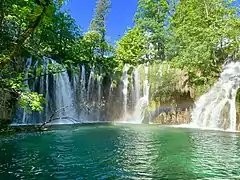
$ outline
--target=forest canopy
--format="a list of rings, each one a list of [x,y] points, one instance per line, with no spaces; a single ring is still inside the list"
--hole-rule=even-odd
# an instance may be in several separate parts
[[[70,15],[69,11],[63,10],[64,3],[68,2],[61,0],[23,0],[19,1],[13,0],[0,1],[0,87],[5,90],[15,93],[21,100],[23,106],[29,106],[33,110],[41,110],[41,104],[44,101],[41,95],[31,92],[26,88],[24,83],[25,73],[25,59],[31,56],[40,62],[43,56],[52,58],[67,68],[83,64],[90,69],[94,64],[97,68],[101,66],[101,70],[106,76],[122,70],[123,65],[127,63],[133,66],[148,62],[153,63],[160,63],[164,61],[170,62],[174,67],[186,70],[190,78],[190,83],[197,86],[207,83],[218,75],[226,58],[230,56],[235,59],[239,58],[240,18],[239,5],[235,2],[231,0],[147,0],[139,0],[134,19],[135,26],[130,28],[120,40],[114,46],[106,40],[106,19],[111,9],[111,4],[110,0],[97,0],[95,12],[92,20],[89,26],[89,32],[82,32],[81,28]],[[34,77],[42,75],[42,69],[40,66],[37,73],[29,72],[28,77]],[[58,73],[52,71],[49,67],[50,73]]]

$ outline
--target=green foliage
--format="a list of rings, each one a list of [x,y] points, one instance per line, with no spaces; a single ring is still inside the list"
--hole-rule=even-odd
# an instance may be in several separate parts
[[[97,3],[97,5],[94,16],[91,22],[90,27],[90,31],[95,31],[99,32],[101,36],[103,41],[105,40],[106,26],[105,24],[106,18],[109,12],[110,4],[110,0],[98,0]]]
[[[145,55],[148,53],[146,45],[148,41],[146,36],[140,28],[136,27],[134,28],[129,30],[122,38],[122,39],[117,42],[116,56],[116,60],[118,63],[121,70],[124,64],[129,64],[136,65],[144,62],[146,58]]]
[[[135,15],[135,20],[136,26],[140,27],[143,31],[148,33],[150,37],[148,46],[153,45],[154,51],[155,49],[154,58],[160,60],[165,60],[165,48],[166,38],[168,34],[168,23],[169,25],[170,12],[174,4],[174,0],[173,2],[168,0],[139,0],[138,3],[138,7],[137,11]]]
[[[39,27],[36,33],[35,34],[26,45],[27,49],[28,49],[33,53],[39,56],[43,56],[43,55],[51,57],[55,59],[73,59],[73,55],[72,48],[79,38],[81,38],[81,31],[79,27],[75,24],[75,20],[70,16],[68,12],[63,12],[58,10],[53,16],[52,18],[47,20],[43,23]]]
[[[172,36],[170,42],[173,44],[169,44],[170,57],[173,57],[176,66],[188,70],[191,75],[191,81],[195,84],[200,84],[207,83],[209,77],[213,76],[220,71],[219,65],[223,63],[227,55],[233,54],[239,45],[238,37],[239,39],[240,34],[236,27],[239,27],[240,23],[240,19],[238,17],[236,7],[230,5],[230,1],[217,0],[207,1],[188,0],[186,1],[180,1],[171,23]],[[199,76],[195,74],[201,74]]]
[[[47,9],[44,11],[45,18],[40,20],[51,19],[55,11],[56,7],[61,5],[62,1],[56,1],[56,2],[52,0],[44,1],[37,1],[23,0],[19,1],[8,0],[4,1],[0,1],[0,8],[1,13],[0,24],[1,29],[0,30],[0,47],[1,45],[0,54],[4,53],[5,55],[9,54],[13,50],[20,38],[24,33],[26,33],[24,39],[25,40],[29,37],[27,33],[25,32],[32,30],[31,28],[35,29],[36,27],[32,27],[35,22],[37,27],[38,24],[36,23],[38,19],[43,11],[44,7],[45,8]]]
[[[79,50],[82,51],[82,55],[84,59],[88,59],[91,64],[92,65],[96,63],[96,53],[97,51],[100,47],[101,40],[101,36],[99,32],[95,31],[90,31],[86,33],[81,41],[82,49],[80,46]]]
[[[94,58],[96,61],[94,63],[98,62],[100,64],[105,62],[106,56],[109,56],[110,45],[106,42],[106,37],[105,39],[106,33],[106,19],[109,12],[110,4],[110,0],[98,0],[97,3],[94,16],[92,20],[89,28],[90,32],[95,34],[99,37],[95,37],[98,38],[92,41],[93,43],[94,41],[93,53],[95,54],[95,58]]]
[[[44,98],[42,94],[37,94],[39,93],[28,91],[24,91],[26,92],[21,92],[21,93],[19,97],[19,101],[18,101],[21,107],[25,108],[29,113],[32,111],[43,111],[43,109],[42,104],[46,102],[45,101]]]
[[[102,67],[102,73],[107,73],[111,74],[113,71],[113,67],[117,66],[116,65],[113,60],[114,50],[112,46],[105,41],[102,41],[102,39],[101,34],[97,31],[87,31],[82,38],[78,40],[72,48],[72,52],[75,60],[74,62],[84,64],[88,66],[88,67],[92,67],[93,65]],[[104,54],[107,54],[104,56],[102,56],[102,51],[104,48]]]
[[[27,87],[25,80],[26,74],[23,72],[24,62],[20,56],[45,56],[66,58],[68,57],[72,60],[72,52],[71,47],[75,42],[75,41],[81,37],[79,28],[67,12],[60,11],[61,5],[63,4],[63,0],[31,1],[27,0],[21,1],[6,0],[0,2],[0,79],[0,88],[9,89],[9,91],[19,95],[19,101],[20,105],[28,110],[40,111],[43,110],[41,104],[44,103],[44,99],[42,95],[35,92],[30,92]],[[30,69],[27,77],[31,78],[42,75],[42,73],[45,67],[42,65],[37,68],[35,73]],[[47,68],[49,73],[56,73],[62,71],[62,66],[54,67],[50,64]]]
[[[182,97],[184,98],[184,101],[186,101],[192,98],[194,98],[189,96],[191,91],[191,88],[188,83],[188,77],[184,71],[178,69],[174,69],[170,72],[165,72],[159,80],[158,84],[154,93],[153,94],[152,100],[158,102],[165,103],[169,104],[176,103],[176,101],[181,101]]]
[[[20,57],[32,56],[40,60],[43,56],[47,56],[57,60],[60,65],[56,66],[50,64],[46,68],[39,60],[39,67],[34,71],[30,69],[28,73],[29,78],[42,75],[43,71],[49,73],[56,73],[61,72],[63,66],[74,69],[80,64],[84,64],[89,69],[94,65],[96,70],[106,75],[115,73],[115,80],[121,76],[121,72],[124,64],[129,64],[130,68],[129,72],[137,65],[148,62],[151,64],[149,68],[152,73],[149,76],[152,88],[154,87],[151,93],[156,93],[156,98],[160,97],[162,101],[172,96],[174,92],[181,91],[175,87],[180,80],[177,73],[165,73],[159,83],[158,70],[161,61],[167,60],[177,69],[183,69],[189,77],[188,81],[195,88],[197,96],[204,92],[217,78],[223,62],[228,55],[233,55],[238,56],[240,30],[239,8],[233,5],[231,0],[213,0],[209,1],[187,0],[183,1],[171,0],[139,0],[137,11],[135,15],[135,27],[129,30],[117,43],[116,49],[106,41],[106,20],[110,7],[110,0],[98,0],[94,16],[89,27],[89,32],[82,34],[81,29],[70,15],[68,11],[62,11],[61,6],[67,1],[59,0],[40,0],[36,1],[24,0],[5,0],[0,2],[0,87],[19,93],[20,102],[23,107],[34,110],[42,110],[41,104],[43,101],[43,96],[28,91],[25,82],[24,62]],[[163,64],[163,69],[167,67]]]

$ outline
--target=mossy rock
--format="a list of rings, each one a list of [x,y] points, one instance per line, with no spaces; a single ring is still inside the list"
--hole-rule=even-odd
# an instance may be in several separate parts
[[[8,126],[11,122],[11,120],[7,119],[0,119],[0,128],[4,128]]]

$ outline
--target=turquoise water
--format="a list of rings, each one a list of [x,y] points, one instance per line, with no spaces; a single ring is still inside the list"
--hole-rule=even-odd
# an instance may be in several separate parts
[[[138,125],[118,125],[114,126],[92,126],[67,129],[41,133],[24,133],[13,136],[5,137],[0,137],[0,179],[95,179],[196,179],[240,179],[240,139],[238,134],[219,132],[194,130],[188,129],[166,128],[154,126]]]

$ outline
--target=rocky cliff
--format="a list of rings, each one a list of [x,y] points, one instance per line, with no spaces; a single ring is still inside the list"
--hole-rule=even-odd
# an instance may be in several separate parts
[[[12,119],[13,113],[13,108],[15,103],[13,99],[13,94],[10,92],[4,89],[0,89],[0,126],[2,126],[10,123]]]

